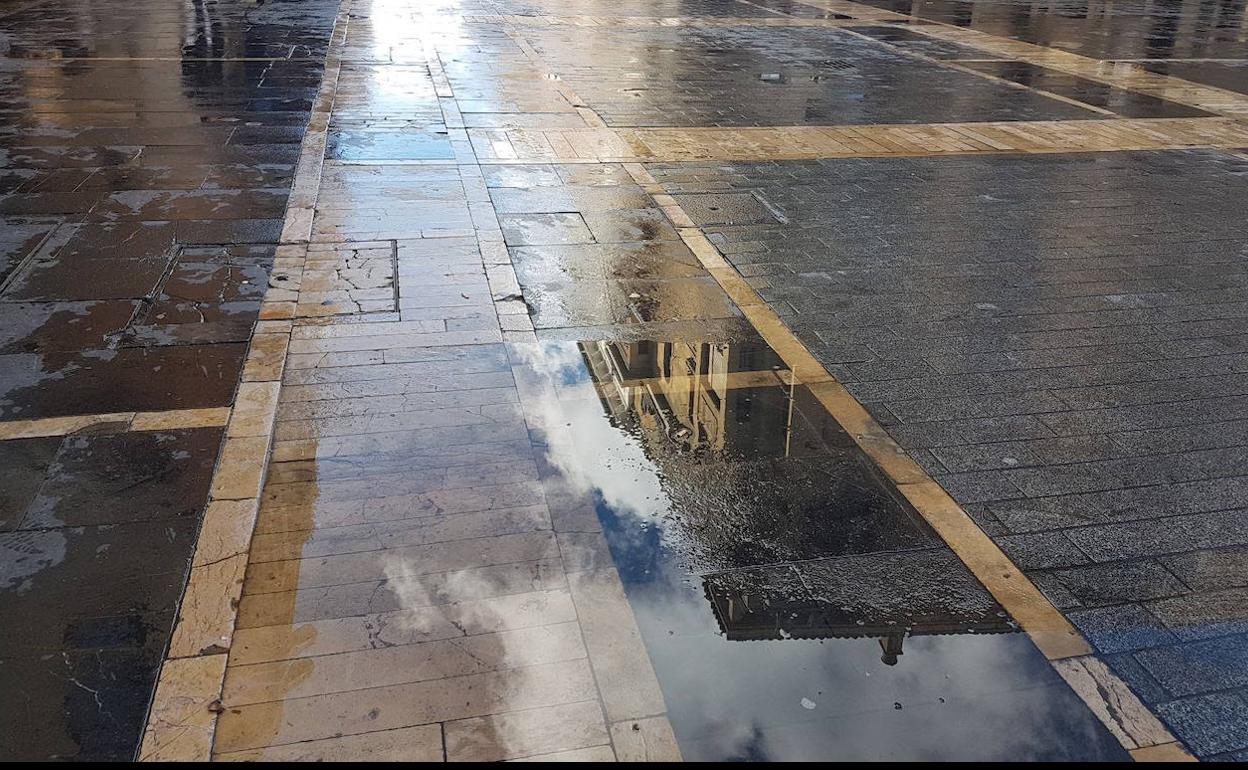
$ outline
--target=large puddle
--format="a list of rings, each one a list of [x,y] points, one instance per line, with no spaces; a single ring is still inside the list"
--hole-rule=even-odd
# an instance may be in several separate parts
[[[986,592],[916,514],[881,480],[851,440],[764,344],[647,342],[546,342],[509,348],[555,521],[592,510],[601,524],[609,553],[594,554],[593,534],[585,534],[586,559],[618,570],[661,687],[681,751],[687,760],[1124,760],[1125,753]]]

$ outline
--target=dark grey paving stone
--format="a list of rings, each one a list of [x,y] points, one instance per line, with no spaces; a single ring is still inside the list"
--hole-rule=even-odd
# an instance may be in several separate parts
[[[1111,111],[1124,117],[1141,118],[1170,118],[1210,116],[1207,112],[1174,102],[1117,88],[1029,63],[1017,61],[965,62],[970,68],[1023,85],[1056,94]]]
[[[524,37],[578,94],[612,126],[745,126],[919,122],[971,120],[1072,119],[1095,117],[1097,113],[1031,92],[913,58],[899,51],[836,29],[788,27],[567,28],[526,28]],[[595,60],[593,52],[608,44],[633,49],[662,49],[667,66],[639,73],[632,63]]]
[[[50,465],[61,443],[61,437],[0,441],[0,467],[3,471],[4,484],[0,486],[0,532],[17,528],[44,480]]]
[[[1137,602],[1186,594],[1189,589],[1158,562],[1145,560],[1080,566],[1054,570],[1044,573],[1059,581],[1076,597],[1082,605],[1090,607]]]
[[[1177,639],[1159,620],[1139,605],[1131,604],[1067,612],[1068,617],[1100,653],[1107,654],[1131,651],[1173,643]]]
[[[221,429],[198,429],[166,432],[131,432],[100,436],[72,436],[65,439],[21,525],[22,529],[94,525],[196,516],[203,506],[221,438]]]
[[[1161,521],[1143,520],[1068,530],[1067,535],[1096,562],[1143,556],[1157,556],[1201,549],[1215,548],[1221,545],[1248,545],[1248,531],[1244,526],[1248,512],[1237,510],[1198,513],[1167,518]]]
[[[32,419],[44,417],[226,406],[230,403],[241,369],[247,345],[240,343],[92,350],[44,357],[37,354],[0,355],[0,419]]]
[[[1223,588],[1248,586],[1248,547],[1236,546],[1226,548],[1198,551],[1166,557],[1159,560],[1174,574],[1195,591],[1205,591]]]
[[[937,481],[958,500],[970,503],[1019,498],[1023,493],[1005,475],[998,471],[983,471],[953,474],[941,474],[936,477]]]
[[[0,286],[13,273],[27,256],[33,253],[46,236],[57,226],[53,223],[32,222],[21,218],[7,218],[0,218]]]
[[[775,223],[776,216],[754,196],[747,193],[714,193],[710,194],[687,194],[675,196],[678,203],[689,217],[699,226],[725,224]]]
[[[996,542],[1018,567],[1024,570],[1046,569],[1077,566],[1087,564],[1089,560],[1071,540],[1067,538],[1064,532],[1058,531],[1004,536],[996,538]]]
[[[279,189],[258,190],[129,190],[112,193],[91,210],[91,219],[108,221],[129,220],[154,221],[252,219],[281,218],[285,210],[287,191]]]
[[[0,728],[6,736],[4,755],[18,761],[65,760],[131,762],[141,738],[152,686],[159,672],[162,655],[143,650],[121,649],[19,655],[0,658],[0,679],[11,692],[38,693],[39,697],[26,699],[22,708],[8,707],[0,710]]]
[[[105,348],[124,331],[139,308],[139,302],[134,300],[105,300],[101,301],[41,303],[0,302],[0,354],[82,350]]]
[[[1053,605],[1056,609],[1064,611],[1082,607],[1082,603],[1074,593],[1051,573],[1043,572],[1035,572],[1028,576],[1036,586]]]
[[[147,259],[103,260],[79,260],[66,257],[35,261],[17,275],[11,287],[5,294],[6,300],[66,303],[105,300],[139,300],[153,296],[171,261],[173,255]]]
[[[1248,637],[1234,636],[1213,640],[1175,645],[1138,652],[1135,657],[1144,668],[1174,696],[1181,697],[1248,686]]]
[[[1189,594],[1184,596],[1154,601],[1147,605],[1151,613],[1157,617],[1181,639],[1194,640],[1233,634],[1248,633],[1248,614],[1243,610],[1248,604],[1248,588],[1230,588],[1223,590]]]
[[[1198,755],[1215,754],[1248,748],[1248,705],[1239,695],[1228,693],[1219,693],[1172,701],[1160,704],[1156,707],[1158,712],[1179,738]]]
[[[1146,703],[1157,703],[1173,699],[1173,695],[1164,689],[1138,661],[1132,652],[1099,656],[1113,672],[1117,675]]]

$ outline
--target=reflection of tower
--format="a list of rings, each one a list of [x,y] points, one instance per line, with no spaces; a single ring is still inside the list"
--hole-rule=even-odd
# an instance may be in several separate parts
[[[882,650],[881,661],[887,665],[892,666],[897,664],[899,658],[903,653],[904,632],[892,632],[878,640]]]

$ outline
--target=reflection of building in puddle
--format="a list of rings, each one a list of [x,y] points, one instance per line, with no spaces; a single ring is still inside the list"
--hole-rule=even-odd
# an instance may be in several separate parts
[[[958,566],[942,550],[925,549],[891,554],[872,554],[782,566],[785,575],[775,576],[775,569],[726,573],[707,576],[703,582],[704,593],[711,604],[721,632],[730,641],[816,639],[878,638],[881,646],[881,661],[894,666],[903,652],[904,637],[975,633],[1006,633],[1016,630],[1002,609],[975,585],[956,585]],[[904,570],[937,583],[937,589],[908,591],[909,586],[889,584],[887,572]],[[941,585],[938,581],[951,580],[955,583]],[[874,579],[885,573],[884,582]]]
[[[602,396],[614,418],[636,420],[645,431],[659,428],[683,449],[704,449],[720,453],[729,447],[770,455],[786,453],[790,429],[792,394],[789,374],[773,351],[759,344],[746,345],[644,341],[629,343],[589,343],[582,348]]]
[[[880,638],[884,663],[896,663],[905,635],[997,633],[1015,630],[1005,613],[884,480],[804,385],[794,380],[773,351],[761,344],[711,344],[699,342],[595,343],[580,348],[612,421],[637,435],[661,477],[672,515],[663,528],[692,571],[700,576],[722,633],[728,640]]]

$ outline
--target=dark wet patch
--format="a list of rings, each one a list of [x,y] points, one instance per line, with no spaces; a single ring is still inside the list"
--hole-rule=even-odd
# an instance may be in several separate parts
[[[106,347],[126,329],[141,303],[133,300],[94,301],[40,303],[6,302],[0,303],[0,354],[71,351]]]
[[[137,746],[150,695],[173,623],[175,605],[183,589],[221,435],[219,428],[157,433],[136,433],[0,442],[0,459],[13,481],[0,496],[0,549],[0,614],[31,621],[0,626],[0,683],[10,692],[23,693],[21,708],[0,708],[0,730],[8,737],[3,752],[7,758],[130,759]]]
[[[219,430],[153,432],[130,432],[106,436],[71,436],[66,438],[37,495],[27,509],[20,528],[72,527],[190,516],[197,515],[206,496],[220,438]]]
[[[0,161],[6,166],[21,168],[50,169],[113,166],[129,162],[138,156],[141,148],[136,146],[101,147],[33,146],[7,145],[0,144]]]
[[[36,611],[44,622],[27,629],[8,627],[0,633],[0,643],[9,655],[25,657],[41,654],[58,654],[63,650],[92,650],[93,641],[101,649],[142,646],[167,637],[190,562],[198,522],[194,516],[184,520],[8,532],[0,534],[0,547],[6,562],[0,594],[0,605],[8,617],[30,617]],[[7,665],[0,672],[0,677],[8,676]]]
[[[0,335],[0,419],[223,406],[231,403],[271,262],[288,194],[338,3],[333,0],[223,1],[176,11],[176,19],[146,3],[82,5],[16,4],[0,20],[0,57],[0,213]],[[0,759],[130,760],[138,749],[147,709],[183,587],[222,431],[216,429],[165,433],[123,433],[0,443],[0,529],[43,527],[0,534],[0,615],[24,622],[0,624],[0,690],[21,695],[0,712]]]
[[[150,297],[167,270],[173,254],[157,257],[112,260],[104,259],[84,259],[61,256],[33,261],[14,278],[11,288],[3,295],[6,301],[74,302],[79,301],[140,299]]]
[[[287,196],[286,190],[130,190],[113,193],[92,210],[90,217],[97,220],[224,220],[281,218],[284,214]]]
[[[978,62],[965,62],[963,66],[1030,87],[1050,92],[1114,112],[1125,117],[1147,118],[1206,117],[1212,114],[1195,108],[1162,99],[1117,88],[1101,83],[1021,61],[982,61]]]
[[[7,737],[4,748],[5,757],[23,761],[69,760],[78,761],[131,761],[139,740],[149,701],[148,691],[158,675],[162,657],[159,650],[121,649],[51,652],[9,656],[0,659],[0,680],[10,692],[39,693],[22,707],[0,708],[0,728]]]
[[[4,285],[5,281],[56,227],[56,223],[36,222],[12,218],[0,218],[0,286]]]
[[[16,529],[34,498],[61,443],[61,437],[0,441],[0,465],[4,474],[4,484],[0,486],[0,531]]]
[[[229,405],[241,368],[246,345],[239,343],[150,348],[0,355],[0,419],[27,419],[65,415],[195,408]]]
[[[521,283],[527,285],[563,281],[597,281],[617,279],[664,279],[703,276],[705,272],[698,260],[681,241],[651,241],[630,243],[554,245],[515,247],[511,249],[514,265]]]
[[[617,570],[667,702],[667,712],[686,760],[953,759],[1125,759],[1125,753],[985,590],[873,466],[803,385],[791,382],[781,360],[754,336],[707,340],[696,334],[679,340],[546,343],[510,346],[544,489],[567,570]],[[602,536],[585,520],[588,515],[601,524]]]

